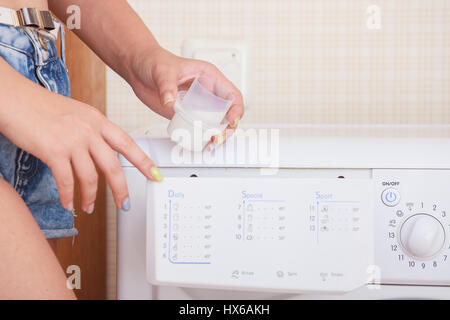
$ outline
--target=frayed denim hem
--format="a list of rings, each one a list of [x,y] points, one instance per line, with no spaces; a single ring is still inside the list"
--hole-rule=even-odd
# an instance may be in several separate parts
[[[44,235],[47,239],[56,239],[74,236],[78,235],[78,230],[75,228],[71,228],[73,229],[57,229],[49,230],[51,229],[46,230],[42,230],[42,231]]]

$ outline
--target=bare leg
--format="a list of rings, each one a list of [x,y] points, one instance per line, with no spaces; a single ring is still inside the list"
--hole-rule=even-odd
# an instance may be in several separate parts
[[[1,178],[0,181],[0,295],[0,299],[75,299],[74,293],[66,287],[66,277],[56,257],[25,204],[13,188]]]

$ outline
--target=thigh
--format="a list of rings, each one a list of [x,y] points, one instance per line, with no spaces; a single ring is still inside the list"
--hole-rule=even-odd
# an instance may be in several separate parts
[[[22,199],[12,187],[4,180],[0,178],[0,295],[0,299],[75,299],[73,292],[66,287],[66,278],[64,273],[49,245]]]

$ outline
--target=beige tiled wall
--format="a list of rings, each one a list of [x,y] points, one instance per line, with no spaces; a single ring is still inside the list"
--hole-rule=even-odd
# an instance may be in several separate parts
[[[129,2],[138,12],[164,47],[179,55],[184,38],[232,38],[245,40],[251,48],[250,55],[252,103],[244,118],[246,122],[302,124],[450,124],[450,1],[446,0],[204,0],[134,0]],[[160,132],[167,121],[152,113],[134,97],[129,87],[109,70],[108,75],[108,117],[129,132],[145,127]],[[110,205],[110,262],[110,297],[114,297],[115,245],[113,205]],[[366,11],[370,5],[377,5],[381,13],[381,29],[371,31],[367,26],[368,15]]]
[[[251,69],[252,105],[245,117],[246,122],[325,123],[428,123],[450,123],[450,1],[446,0],[229,0],[135,0],[129,2],[133,5],[164,47],[175,53],[179,53],[183,40],[190,37],[211,38],[236,38],[245,40],[251,48]],[[165,123],[162,119],[150,112],[133,97],[131,91],[115,76],[109,73],[108,113],[111,119],[130,131],[139,127]],[[381,11],[381,30],[371,30],[366,27],[368,16],[365,10],[372,4],[378,5]]]

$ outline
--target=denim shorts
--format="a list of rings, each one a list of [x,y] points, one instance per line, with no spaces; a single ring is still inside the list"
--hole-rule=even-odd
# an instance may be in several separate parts
[[[7,181],[18,193],[27,205],[46,238],[59,238],[73,236],[79,233],[74,226],[74,212],[63,208],[60,201],[55,180],[49,167],[37,158],[16,146],[0,133],[0,177]],[[61,52],[62,58],[58,57],[57,49],[53,41],[40,37],[44,45],[39,40],[37,30],[0,25],[0,56],[16,70],[30,80],[56,93],[69,97],[70,90],[68,77],[64,59],[64,40],[63,28],[61,28]]]

